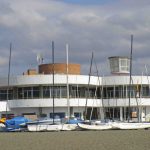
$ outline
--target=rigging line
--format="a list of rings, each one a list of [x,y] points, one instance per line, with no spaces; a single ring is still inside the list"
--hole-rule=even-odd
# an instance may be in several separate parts
[[[139,112],[139,107],[137,94],[137,90],[136,88],[136,92],[133,87],[134,87],[133,78],[131,77],[132,90],[133,96],[134,97],[135,97],[137,108],[137,115]],[[138,121],[139,123],[139,118]],[[137,85],[138,87],[138,84]],[[131,90],[131,89],[130,88],[130,90]],[[132,116],[131,117],[132,119]]]
[[[81,115],[79,111],[79,88],[77,80],[77,76],[76,74],[76,78],[77,88],[77,93],[78,105],[78,110],[77,108],[79,115],[80,120],[81,119]]]
[[[85,112],[84,117],[86,121],[87,109],[87,103],[89,96],[89,87],[91,76],[92,69],[93,59],[94,55],[92,51],[92,56],[91,60],[90,69],[88,83],[87,91],[86,98],[85,108]]]
[[[94,106],[94,102],[97,97],[97,86],[96,84],[95,94],[94,95],[93,104]],[[90,122],[92,117],[93,111],[93,105],[92,108],[90,115]]]
[[[149,87],[149,95],[150,93],[150,82],[148,77],[148,73],[147,66],[145,64],[145,68],[147,79]]]
[[[106,118],[105,115],[104,105],[103,98],[103,83],[101,88],[99,88],[100,90],[101,98],[102,104],[102,109],[103,107],[102,111],[103,109],[104,120]],[[94,58],[94,63],[96,68],[96,72],[98,77],[99,87],[100,85],[100,78],[98,69],[97,64],[95,59]],[[101,117],[102,119],[102,115],[100,113]]]
[[[141,105],[141,100],[143,95],[143,73],[142,71],[141,79],[141,83],[140,96],[140,102]],[[141,112],[142,106],[140,105],[140,109],[139,116],[140,114],[139,118],[140,122],[142,118]]]

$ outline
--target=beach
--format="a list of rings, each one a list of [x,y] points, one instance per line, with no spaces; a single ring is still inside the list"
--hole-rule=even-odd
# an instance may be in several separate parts
[[[13,132],[9,133],[3,132],[0,133],[0,149],[3,150],[149,150],[150,148],[150,130],[109,130],[105,131],[79,131],[57,132]]]

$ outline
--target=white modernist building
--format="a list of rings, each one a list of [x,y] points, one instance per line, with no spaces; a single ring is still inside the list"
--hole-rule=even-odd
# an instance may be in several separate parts
[[[109,57],[110,62],[111,74],[110,76],[102,77],[93,76],[89,77],[89,75],[80,75],[80,69],[79,65],[74,64],[70,64],[68,74],[68,76],[65,72],[66,64],[40,64],[38,74],[34,70],[30,70],[25,74],[18,76],[10,77],[8,87],[8,79],[0,77],[0,111],[1,117],[7,114],[8,116],[15,115],[34,115],[46,117],[53,117],[53,107],[54,109],[54,115],[63,118],[67,116],[72,116],[84,118],[86,113],[86,119],[103,119],[105,118],[110,119],[127,120],[129,115],[132,120],[150,121],[150,88],[149,84],[150,76],[132,76],[132,85],[130,85],[129,69],[129,65],[130,61],[127,57]],[[69,90],[67,93],[67,84],[69,86]],[[52,67],[54,70],[54,76],[52,73]],[[129,101],[129,94],[130,96],[130,104]]]

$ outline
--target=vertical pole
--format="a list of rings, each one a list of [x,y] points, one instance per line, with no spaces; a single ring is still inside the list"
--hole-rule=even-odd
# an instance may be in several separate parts
[[[68,76],[68,52],[69,46],[70,45],[66,44],[66,70],[67,84],[67,111],[68,115],[67,113],[68,119],[69,122],[70,114],[70,108],[69,95],[69,89]]]
[[[8,73],[8,77],[7,90],[7,96],[6,109],[6,120],[8,117],[8,104],[9,96],[9,92],[10,78],[10,74],[11,60],[11,53],[12,47],[12,43],[10,43],[10,48],[9,61]]]
[[[54,41],[52,41],[52,67],[53,65],[52,70],[53,74],[52,75],[53,83],[52,90],[53,104],[53,125],[54,123],[54,114],[55,110],[54,109]]]
[[[90,67],[89,77],[87,91],[86,99],[85,106],[85,111],[84,118],[86,121],[87,117],[86,119],[87,111],[87,103],[89,96],[89,91],[90,93],[89,88],[89,87],[91,75],[92,67],[93,62],[93,58],[94,56],[92,51],[92,55]]]
[[[131,108],[130,107],[131,91],[131,87],[132,73],[132,55],[133,41],[133,35],[131,35],[131,47],[130,60],[130,77],[129,90],[129,102],[128,115],[128,123],[130,119]]]

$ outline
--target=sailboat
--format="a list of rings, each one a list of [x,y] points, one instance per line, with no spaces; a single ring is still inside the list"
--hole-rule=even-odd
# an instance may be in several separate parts
[[[104,121],[104,122],[100,120],[96,121],[92,121],[91,119],[92,113],[91,111],[90,119],[89,121],[85,120],[85,122],[83,123],[78,123],[78,125],[81,129],[86,130],[107,130],[112,129],[112,125],[111,124],[113,123],[109,122]],[[93,60],[94,56],[92,52],[92,58],[91,60],[90,71],[88,85],[88,93],[89,91],[89,87],[91,72]],[[86,119],[87,107],[86,109],[87,105],[87,99],[86,99],[85,114],[85,119]],[[97,72],[98,79],[99,81],[99,76],[97,66],[95,61],[95,64]],[[96,98],[96,94],[97,88],[96,86],[95,96]],[[103,99],[102,102],[103,104]],[[101,95],[102,97],[102,94]]]
[[[8,117],[8,103],[9,95],[8,97],[9,90],[9,86],[10,82],[9,84],[10,80],[10,73],[11,59],[11,55],[12,45],[10,42],[10,49],[9,56],[9,60],[8,73],[8,78],[7,89],[8,87],[7,91],[7,95],[6,108],[6,114],[5,118],[0,124],[0,131],[2,131],[6,130],[6,127],[5,122]]]
[[[52,90],[53,94],[52,93],[53,97],[53,116],[52,121],[50,124],[48,119],[48,121],[44,120],[42,121],[44,122],[38,121],[40,122],[36,122],[36,124],[32,123],[34,124],[31,123],[27,125],[28,129],[28,131],[60,131],[62,128],[62,124],[61,126],[60,122],[55,122],[55,117],[54,112],[55,114],[54,107],[54,97],[55,99],[54,94],[54,41],[52,41],[52,56],[53,72],[53,76],[52,74],[53,82]]]
[[[66,74],[67,88],[67,110],[68,108],[67,115],[68,115],[67,122],[66,121],[63,125],[62,123],[62,129],[60,130],[65,131],[69,131],[78,130],[78,128],[79,128],[77,124],[83,121],[81,120],[76,119],[78,118],[71,118],[70,115],[70,110],[69,95],[69,90],[68,75],[68,52],[69,46],[70,45],[66,44]]]
[[[133,35],[131,35],[131,46],[130,61],[130,79],[129,88],[130,86],[129,93],[130,91],[129,96],[129,103],[128,110],[129,108],[128,113],[128,122],[117,122],[112,124],[112,127],[115,128],[124,130],[128,130],[141,129],[145,129],[150,128],[150,123],[146,122],[131,122],[130,117],[130,106],[131,90],[131,84],[132,76],[131,78],[132,74],[132,49],[133,45],[132,47],[133,39]]]

